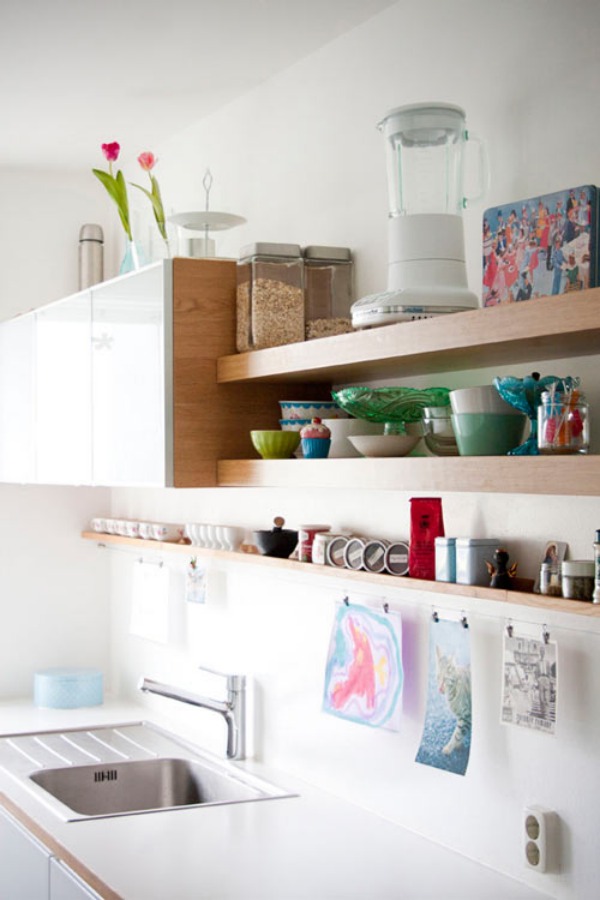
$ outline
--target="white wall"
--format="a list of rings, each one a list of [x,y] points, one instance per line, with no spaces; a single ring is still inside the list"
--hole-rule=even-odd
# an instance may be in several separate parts
[[[174,562],[173,641],[166,647],[153,646],[127,634],[132,562],[122,553],[113,557],[113,638],[122,689],[130,690],[141,672],[203,686],[193,667],[199,664],[247,671],[255,676],[258,694],[257,754],[473,857],[562,898],[593,898],[600,873],[594,842],[600,823],[596,766],[600,712],[591,686],[599,680],[599,626],[574,617],[504,609],[492,604],[413,595],[393,585],[387,599],[404,614],[407,681],[403,732],[394,736],[332,720],[320,713],[324,658],[334,606],[344,590],[307,578],[268,577],[243,571],[213,572],[208,606],[185,608],[180,591],[184,561]],[[600,132],[593,102],[600,76],[597,53],[600,13],[596,3],[425,2],[418,5],[402,2],[318,52],[161,147],[161,186],[176,210],[201,208],[203,170],[209,165],[215,178],[211,206],[246,216],[248,225],[216,237],[219,253],[236,257],[241,245],[259,239],[349,245],[355,252],[358,296],[383,288],[386,280],[386,186],[382,139],[374,126],[390,107],[431,99],[462,104],[470,128],[488,139],[493,179],[487,199],[465,212],[469,282],[479,293],[482,213],[487,206],[600,179],[596,149]],[[290,491],[113,492],[113,513],[186,521],[234,522],[264,528],[277,513],[295,527],[302,521],[323,521],[372,535],[408,536],[408,492]],[[457,616],[464,607],[472,626],[475,729],[469,770],[464,779],[414,764],[424,714],[428,624],[433,602]],[[569,541],[572,557],[590,558],[593,534],[600,522],[598,499],[447,494],[443,495],[447,533],[494,535],[509,543],[524,575],[534,575],[542,545],[549,535]],[[545,621],[560,647],[560,718],[556,738],[518,732],[498,725],[502,630],[508,617],[537,634]],[[524,869],[521,856],[522,809],[532,802],[557,810],[562,820],[562,874],[541,876]],[[520,376],[538,365],[542,373],[581,373],[596,408],[600,408],[594,361],[532,362],[509,370]],[[152,698],[148,703],[201,728],[204,739],[222,747],[218,726]],[[451,385],[492,378],[492,370],[438,378]]]
[[[1,487],[0,499],[11,520],[10,564],[1,584],[3,612],[17,595],[35,617],[46,610],[46,593],[26,581],[27,548],[31,548],[31,518],[42,533],[53,526],[53,499],[66,511],[57,535],[63,555],[37,539],[33,546],[57,585],[74,565],[76,577],[53,607],[66,623],[81,589],[90,592],[90,609],[102,610],[101,567],[109,560],[112,604],[111,680],[116,690],[133,695],[140,673],[197,686],[196,664],[243,670],[255,677],[257,692],[257,755],[452,847],[566,900],[595,898],[600,871],[595,844],[600,828],[597,764],[600,712],[594,685],[600,681],[599,627],[579,617],[509,610],[485,602],[413,595],[394,582],[387,597],[405,619],[406,702],[403,732],[394,736],[330,719],[320,714],[324,659],[334,604],[343,590],[309,578],[259,577],[248,570],[212,571],[208,605],[186,608],[181,595],[184,561],[172,562],[172,640],[162,647],[128,634],[134,555],[100,552],[76,538],[91,513],[104,512],[103,501],[85,491],[26,489],[29,515],[21,519],[21,490]],[[167,206],[180,210],[203,208],[202,176],[209,165],[215,178],[211,207],[245,215],[248,225],[217,237],[221,254],[236,256],[240,245],[256,239],[349,245],[355,252],[359,296],[386,285],[386,186],[382,142],[374,125],[391,106],[432,99],[458,103],[466,108],[469,127],[489,140],[493,175],[489,198],[465,214],[469,280],[475,291],[479,285],[481,216],[485,206],[600,179],[597,152],[600,130],[594,104],[600,72],[597,56],[600,16],[596,2],[502,2],[424,0],[416,6],[403,1],[201,123],[197,122],[161,148],[161,185]],[[291,491],[183,491],[113,490],[113,514],[167,521],[210,521],[264,528],[280,512],[292,527],[307,519],[383,536],[408,536],[408,492]],[[465,608],[471,623],[474,689],[474,736],[470,767],[464,779],[414,764],[425,703],[427,629],[432,604],[455,615]],[[511,542],[524,574],[533,573],[543,541],[549,536],[569,541],[572,556],[590,557],[593,532],[600,524],[598,498],[460,495],[442,495],[448,532],[493,535]],[[501,636],[507,617],[537,632],[545,621],[560,644],[560,709],[556,738],[517,732],[499,726]],[[563,824],[562,874],[531,875],[521,863],[521,813],[526,803],[540,803],[558,811]],[[100,211],[92,181],[84,215],[77,201],[53,225],[61,235],[60,255],[76,242],[78,226],[91,218],[119,232],[113,210]],[[168,710],[219,750],[224,736],[209,718],[150,697],[147,706]],[[102,613],[85,632],[74,629],[64,637],[73,649],[89,638],[92,655],[103,658]],[[48,299],[71,291],[72,267],[47,281]],[[22,281],[11,278],[1,296],[7,310],[37,305],[34,299],[10,300]],[[17,660],[20,689],[40,657],[38,647]],[[587,390],[596,396],[592,366],[581,364]],[[15,638],[27,634],[25,620],[9,617]],[[5,247],[21,248],[14,232],[3,233]],[[30,222],[35,206],[31,197],[23,222]],[[40,173],[30,184],[52,183]],[[43,224],[56,212],[45,206]],[[41,257],[52,269],[52,253]]]

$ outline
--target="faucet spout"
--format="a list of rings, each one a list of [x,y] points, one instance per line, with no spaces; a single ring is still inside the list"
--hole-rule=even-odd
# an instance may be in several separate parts
[[[141,691],[154,694],[213,711],[221,715],[225,720],[227,728],[227,758],[239,760],[246,758],[246,680],[244,675],[228,675],[208,669],[201,669],[212,674],[222,675],[226,678],[227,690],[227,700],[218,700],[200,695],[181,688],[143,677],[140,681],[138,686]]]

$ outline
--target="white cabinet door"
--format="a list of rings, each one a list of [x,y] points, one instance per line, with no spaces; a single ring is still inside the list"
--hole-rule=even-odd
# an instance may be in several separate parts
[[[28,314],[0,323],[0,482],[30,483],[35,479],[34,424],[34,314]]]
[[[159,265],[92,289],[92,345],[93,469],[93,483],[97,485],[164,485],[169,464],[171,425],[170,377],[172,352],[170,291],[164,283],[164,275],[169,269]]]
[[[49,866],[50,854],[46,848],[32,837],[17,821],[0,809],[0,897],[4,900],[47,900],[49,885]]]
[[[95,892],[82,880],[64,863],[56,858],[52,858],[50,862],[50,885],[49,900],[101,900],[100,896]]]
[[[36,479],[38,483],[61,484],[90,484],[92,475],[91,454],[91,296],[86,292],[42,308],[35,313],[36,373],[35,377],[36,417],[35,439],[36,449]]]

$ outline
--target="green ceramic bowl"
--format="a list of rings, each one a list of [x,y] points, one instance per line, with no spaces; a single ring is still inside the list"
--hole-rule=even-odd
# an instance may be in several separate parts
[[[263,459],[289,459],[300,444],[300,435],[298,431],[260,430],[252,430],[250,434],[253,445]]]
[[[526,415],[519,415],[499,413],[463,413],[452,415],[452,423],[460,456],[481,456],[506,455],[522,442],[527,419]]]

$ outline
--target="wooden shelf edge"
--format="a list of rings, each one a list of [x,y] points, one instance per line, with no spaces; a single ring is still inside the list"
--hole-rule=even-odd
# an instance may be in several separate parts
[[[485,492],[547,495],[600,496],[600,454],[578,456],[486,457],[416,457],[359,459],[355,458],[312,460],[297,459],[283,460],[221,460],[218,464],[217,484],[221,487],[304,487],[451,492]]]
[[[596,353],[600,342],[600,287],[573,294],[539,298],[518,304],[509,304],[405,323],[398,323],[310,341],[221,357],[217,363],[217,380],[221,383],[252,381],[292,381],[297,380],[346,382],[357,379],[423,374],[537,359]]]
[[[145,549],[157,552],[173,552],[255,566],[269,570],[293,572],[365,585],[370,584],[395,590],[404,588],[415,591],[472,598],[548,610],[552,612],[567,613],[600,619],[600,604],[596,604],[516,591],[499,590],[480,586],[432,581],[352,570],[312,564],[292,559],[282,559],[250,553],[209,549],[188,544],[136,539],[94,532],[84,531],[81,537],[105,546],[116,545]]]

